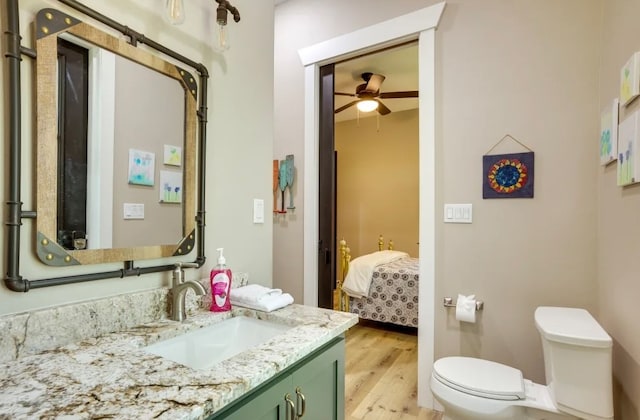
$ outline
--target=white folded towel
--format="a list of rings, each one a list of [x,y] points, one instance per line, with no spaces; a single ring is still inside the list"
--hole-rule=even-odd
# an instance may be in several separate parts
[[[282,290],[269,288],[258,284],[252,284],[233,289],[230,291],[230,295],[231,299],[235,299],[239,301],[254,302],[258,302],[265,299],[272,297],[278,296],[282,294]]]
[[[293,297],[287,293],[282,293],[282,289],[271,289],[257,284],[254,284],[230,290],[230,298],[232,305],[235,305],[268,312],[284,307],[294,302]]]

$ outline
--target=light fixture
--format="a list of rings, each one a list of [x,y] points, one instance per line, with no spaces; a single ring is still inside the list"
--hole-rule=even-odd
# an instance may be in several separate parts
[[[178,25],[183,23],[185,19],[185,12],[183,0],[166,0],[166,15],[169,22],[174,25]]]
[[[226,0],[215,0],[218,4],[216,11],[216,21],[217,25],[215,37],[215,49],[222,52],[227,51],[230,47],[230,42],[227,24],[227,13],[231,11],[235,22],[240,22],[240,15],[237,9]]]
[[[358,110],[362,112],[370,112],[376,110],[378,107],[378,102],[372,99],[365,99],[360,101],[359,101],[356,106],[357,106]]]
[[[230,48],[230,42],[227,24],[227,15],[229,12],[233,15],[233,19],[236,23],[240,21],[240,15],[238,9],[231,5],[228,0],[215,0],[218,5],[216,11],[216,22],[217,26],[215,32],[215,43],[214,48],[220,52],[224,52]],[[185,15],[184,0],[166,0],[166,17],[169,22],[174,25],[178,25],[183,23],[185,19]]]

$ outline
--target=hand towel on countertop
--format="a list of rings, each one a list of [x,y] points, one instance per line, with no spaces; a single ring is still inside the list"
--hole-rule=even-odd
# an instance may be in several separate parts
[[[279,289],[274,289],[270,288],[257,284],[252,284],[236,288],[231,290],[230,294],[232,299],[250,302],[258,302],[265,299],[281,295],[283,290]]]
[[[268,312],[284,307],[294,302],[293,297],[287,293],[282,293],[282,289],[271,289],[257,284],[253,284],[230,290],[230,297],[232,305],[235,305],[257,310]]]

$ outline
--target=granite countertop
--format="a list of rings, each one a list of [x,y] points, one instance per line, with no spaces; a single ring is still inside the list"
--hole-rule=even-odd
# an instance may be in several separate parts
[[[276,311],[267,313],[235,307],[230,314],[199,311],[182,323],[168,320],[153,322],[95,338],[90,338],[0,364],[0,419],[62,418],[66,420],[96,418],[143,419],[148,418],[171,419],[203,419],[213,414],[356,324],[357,315],[294,304]],[[294,327],[279,336],[216,365],[208,370],[195,370],[146,352],[142,348],[155,342],[222,321],[232,316],[244,315],[286,324]]]

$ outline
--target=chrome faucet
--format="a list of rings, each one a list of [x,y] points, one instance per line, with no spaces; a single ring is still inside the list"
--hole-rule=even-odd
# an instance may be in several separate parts
[[[185,307],[185,295],[188,288],[192,288],[197,295],[205,295],[206,293],[205,289],[199,282],[191,280],[187,281],[184,280],[184,267],[196,268],[200,266],[195,263],[176,262],[173,272],[172,287],[171,292],[172,300],[171,315],[171,319],[177,321],[182,321],[186,318]]]

